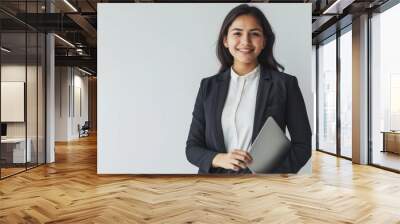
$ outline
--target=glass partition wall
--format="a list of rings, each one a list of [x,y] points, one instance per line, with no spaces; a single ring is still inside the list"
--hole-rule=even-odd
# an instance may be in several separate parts
[[[317,48],[317,82],[318,88],[317,95],[317,150],[349,159],[352,157],[352,49],[352,43],[351,24],[320,43]]]
[[[370,162],[374,165],[400,172],[400,73],[399,53],[400,51],[400,34],[397,27],[400,20],[400,4],[398,4],[381,13],[374,14],[371,19],[371,58],[370,105],[370,137],[372,142],[370,152]]]
[[[24,32],[16,33],[1,33],[1,44],[2,48],[1,65],[1,120],[2,132],[0,149],[1,151],[1,178],[26,170],[26,163],[31,161],[31,150],[25,150],[31,145],[26,143],[26,110],[25,103],[27,70],[26,61],[26,46],[25,48],[26,35]]]
[[[41,164],[45,163],[45,60],[46,56],[45,49],[45,34],[20,21],[16,21],[11,15],[4,13],[0,10],[0,44],[1,48],[0,65],[1,96],[0,101],[1,136],[0,153],[0,179],[4,178],[37,166]],[[26,12],[36,12],[33,10],[39,10],[39,1],[27,3],[19,2],[18,6]]]
[[[369,122],[369,164],[400,173],[400,99],[400,65],[398,61],[400,49],[400,34],[397,29],[400,18],[400,4],[388,2],[375,10],[369,20],[369,67]],[[337,32],[335,37],[330,37],[317,45],[317,126],[317,150],[332,154],[349,159],[352,158],[352,58],[352,39],[351,24],[349,26]]]

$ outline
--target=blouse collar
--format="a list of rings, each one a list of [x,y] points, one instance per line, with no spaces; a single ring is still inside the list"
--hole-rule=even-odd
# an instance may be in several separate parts
[[[236,81],[240,79],[249,80],[253,80],[260,75],[260,65],[256,65],[258,66],[253,69],[253,70],[248,73],[243,75],[238,75],[234,70],[232,65],[231,70],[231,76],[232,80]]]

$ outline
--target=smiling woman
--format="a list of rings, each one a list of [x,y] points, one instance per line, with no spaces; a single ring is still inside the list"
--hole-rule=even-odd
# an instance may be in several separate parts
[[[261,10],[253,6],[242,4],[231,10],[225,18],[220,31],[217,48],[217,55],[221,65],[218,74],[202,80],[195,104],[192,121],[186,145],[186,154],[188,161],[199,168],[199,173],[252,173],[247,167],[253,160],[248,152],[251,145],[268,117],[272,116],[277,122],[283,131],[288,127],[292,143],[289,151],[276,161],[271,173],[297,173],[311,156],[311,131],[304,101],[295,77],[281,72],[284,68],[274,59],[273,52],[275,36],[267,19]]]
[[[249,15],[243,15],[236,18],[228,30],[228,34],[223,37],[224,46],[229,49],[230,54],[234,57],[234,70],[238,72],[238,74],[242,75],[248,73],[250,69],[256,67],[257,63],[257,58],[263,49],[265,45],[265,38],[263,34],[262,29],[255,18]]]

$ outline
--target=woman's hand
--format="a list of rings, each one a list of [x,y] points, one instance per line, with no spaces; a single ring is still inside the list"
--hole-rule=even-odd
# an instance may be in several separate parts
[[[252,158],[249,153],[243,150],[237,149],[233,151],[228,153],[220,153],[215,156],[212,162],[212,166],[215,167],[219,167],[227,169],[231,169],[237,171],[241,168],[244,169],[252,162]]]

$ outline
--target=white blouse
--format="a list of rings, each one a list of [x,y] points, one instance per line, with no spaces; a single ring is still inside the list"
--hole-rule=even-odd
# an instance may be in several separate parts
[[[231,68],[231,76],[228,93],[223,110],[221,120],[225,145],[228,152],[238,149],[248,151],[251,143],[256,103],[256,99],[260,75],[260,66],[258,66],[247,74],[240,76]]]

